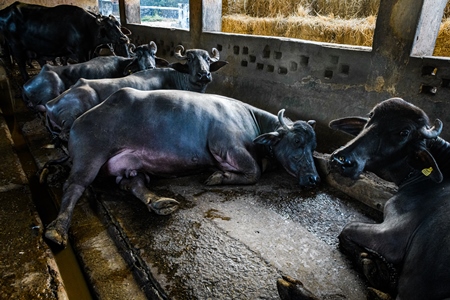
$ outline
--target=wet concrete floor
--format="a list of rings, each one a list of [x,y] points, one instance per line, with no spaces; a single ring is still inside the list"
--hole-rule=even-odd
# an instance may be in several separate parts
[[[181,203],[181,208],[170,216],[159,216],[151,212],[136,198],[118,189],[113,180],[99,178],[85,193],[76,206],[70,233],[71,243],[92,295],[74,295],[71,299],[97,298],[102,299],[278,299],[276,280],[283,274],[299,279],[312,291],[324,299],[365,299],[366,288],[365,283],[338,249],[337,236],[344,225],[353,220],[375,221],[380,219],[380,212],[350,198],[325,182],[315,189],[301,190],[294,179],[282,169],[263,174],[257,185],[208,187],[203,184],[210,173],[172,179],[155,179],[149,185],[159,195],[173,197]],[[10,265],[26,250],[40,254],[26,257],[27,261],[19,264],[38,265],[38,256],[45,253],[55,270],[47,273],[47,277],[58,272],[52,253],[42,239],[43,227],[52,220],[40,221],[36,207],[29,209],[35,203],[25,196],[26,204],[0,211],[3,228],[22,227],[39,245],[29,245],[23,242],[24,234],[18,229],[11,231],[0,231],[1,243],[11,240],[18,248],[2,247],[0,275],[2,279],[2,287],[13,286],[12,292],[23,296],[17,298],[30,299],[32,294],[14,287],[18,281],[26,281],[31,271]],[[18,127],[39,170],[47,160],[65,155],[61,150],[47,147],[52,142],[45,128],[42,116],[22,109]],[[67,170],[53,170],[45,187],[57,206]],[[11,193],[31,193],[23,175],[13,175],[12,170],[6,177],[4,186],[19,185]],[[67,293],[63,285],[47,288],[45,282],[59,282],[60,276],[41,282],[43,291],[52,291],[55,299],[63,299]],[[382,194],[376,201],[368,200],[376,209],[388,194]],[[14,199],[12,195],[1,192],[0,201],[5,202],[2,198]],[[325,172],[323,161],[318,154],[318,163]],[[12,273],[15,281],[4,283],[4,278],[10,278]],[[70,279],[63,279],[67,286]],[[23,178],[17,182],[13,178]],[[7,162],[15,161],[8,157]],[[371,191],[368,197],[373,198]]]

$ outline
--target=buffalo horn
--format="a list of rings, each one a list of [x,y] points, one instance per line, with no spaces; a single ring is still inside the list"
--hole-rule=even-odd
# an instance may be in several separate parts
[[[153,54],[155,54],[157,51],[157,46],[155,42],[154,41],[150,41],[149,44],[149,46]]]
[[[181,60],[183,60],[187,59],[186,55],[181,54],[184,52],[184,47],[182,45],[178,45],[175,50],[175,54],[174,52],[175,57]]]
[[[284,129],[288,130],[290,129],[288,125],[285,123],[284,119],[284,115],[285,109],[281,109],[278,113],[278,117],[280,124]]]
[[[211,57],[211,61],[214,62],[218,61],[220,57],[219,51],[215,48],[212,48],[212,53],[213,57]]]
[[[420,129],[419,132],[423,137],[429,139],[433,139],[437,137],[441,133],[443,126],[442,122],[438,119],[436,119],[433,127],[429,129],[428,130],[425,126]]]
[[[134,53],[134,51],[136,48],[135,44],[131,43],[128,45],[129,53],[130,51],[133,55]]]

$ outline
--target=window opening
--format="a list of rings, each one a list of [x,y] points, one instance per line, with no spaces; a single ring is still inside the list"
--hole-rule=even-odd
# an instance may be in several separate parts
[[[435,47],[433,52],[433,56],[444,56],[449,57],[450,55],[450,1],[447,1],[446,7],[445,7],[440,27],[437,38],[436,39]]]
[[[142,25],[147,25],[157,27],[174,28],[189,29],[189,0],[140,0],[140,20]]]
[[[120,21],[119,4],[119,0],[98,0],[99,13],[105,16],[113,15],[118,21]]]
[[[222,0],[222,31],[231,33],[286,37],[304,39],[313,41],[366,46],[372,46],[373,36],[380,0],[287,0],[283,1],[275,0]]]

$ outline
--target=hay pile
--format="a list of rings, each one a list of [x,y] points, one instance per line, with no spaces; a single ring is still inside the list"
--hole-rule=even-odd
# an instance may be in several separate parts
[[[223,14],[222,21],[222,32],[285,37],[304,39],[315,41],[365,46],[371,46],[380,0],[222,0],[222,7]],[[450,56],[450,0],[444,12],[444,17],[436,44],[434,56]]]
[[[222,30],[224,32],[272,36],[289,37],[324,42],[371,46],[376,19],[375,17],[380,0],[224,0],[222,3],[223,7]]]
[[[363,18],[376,15],[378,11],[380,0],[223,0],[222,5],[223,15],[244,14],[253,17],[271,17],[290,16],[294,14],[298,11],[306,11],[313,16],[319,15],[326,16],[330,15],[344,19]]]
[[[450,18],[446,18],[442,23],[440,27],[439,33],[437,38],[433,55],[436,56],[450,56]]]
[[[357,19],[347,20],[321,16],[315,17],[303,16],[305,17],[298,16],[270,18],[261,18],[251,17],[244,15],[232,15],[222,17],[222,31],[227,32],[247,34],[286,37],[304,39],[314,41],[366,46],[372,46],[373,34],[375,26],[376,17],[370,17],[362,19]]]
[[[450,56],[450,2],[449,0],[444,11],[443,21],[442,21],[436,42],[434,51],[433,55],[436,56]]]

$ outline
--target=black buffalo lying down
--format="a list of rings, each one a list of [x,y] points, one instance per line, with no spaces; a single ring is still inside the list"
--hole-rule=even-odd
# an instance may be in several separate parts
[[[254,184],[260,177],[262,160],[266,158],[274,162],[278,161],[288,172],[297,178],[301,186],[313,186],[320,181],[313,160],[312,154],[316,145],[315,134],[313,129],[314,121],[299,121],[293,122],[284,119],[282,109],[277,116],[234,99],[216,95],[185,91],[173,90],[140,91],[129,88],[124,88],[111,95],[108,99],[79,117],[72,126],[68,147],[72,165],[70,175],[65,185],[60,211],[57,218],[47,227],[45,236],[52,241],[64,246],[67,240],[67,234],[74,206],[86,187],[91,184],[100,171],[104,174],[115,177],[121,188],[128,190],[147,205],[150,210],[163,215],[169,214],[176,210],[178,202],[173,199],[161,198],[149,191],[145,186],[146,176],[179,176],[195,173],[212,168],[218,170],[206,180],[206,185],[237,184]]]
[[[170,65],[167,61],[156,56],[157,46],[152,40],[149,44],[144,44],[134,48],[134,50],[130,49],[132,57],[128,58],[120,56],[103,56],[97,57],[85,62],[61,66],[44,65],[39,73],[24,84],[22,92],[23,98],[27,105],[40,111],[45,111],[44,105],[49,101],[57,97],[77,82],[80,78],[89,79],[117,78],[122,77],[141,70],[153,69],[157,66],[163,67]]]
[[[330,159],[332,168],[343,175],[356,179],[363,170],[371,171],[385,179],[394,182],[399,188],[397,194],[387,202],[384,208],[384,221],[380,224],[350,223],[342,231],[339,237],[341,247],[353,260],[356,265],[363,273],[372,287],[397,297],[396,299],[420,300],[427,299],[450,299],[450,293],[450,147],[449,143],[438,136],[442,129],[442,123],[438,119],[431,128],[427,115],[419,108],[399,98],[392,98],[377,105],[371,112],[368,118],[352,117],[335,120],[330,123],[331,128],[338,129],[357,136],[345,146],[333,153]]]
[[[46,103],[45,107],[46,113],[46,123],[48,130],[65,142],[68,140],[70,129],[74,121],[82,114],[103,101],[109,96],[121,88],[128,87],[141,90],[172,89],[194,91],[204,93],[207,87],[212,81],[212,73],[217,71],[227,64],[227,62],[219,60],[220,56],[218,49],[212,48],[212,56],[206,50],[200,49],[189,49],[184,52],[184,46],[178,45],[174,54],[178,59],[186,61],[186,63],[171,63],[169,68],[141,71],[122,78],[89,80],[80,79],[77,83],[68,90],[59,96]]]

